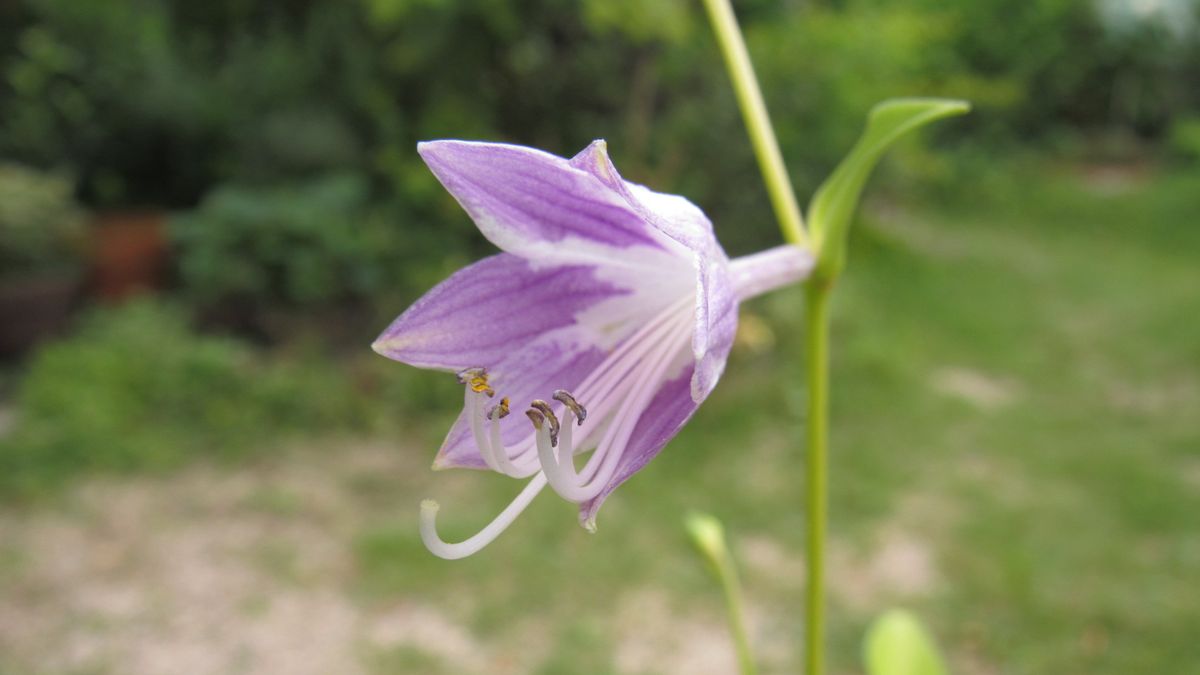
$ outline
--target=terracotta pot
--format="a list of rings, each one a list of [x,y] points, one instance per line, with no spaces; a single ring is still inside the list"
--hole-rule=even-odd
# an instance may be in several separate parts
[[[104,300],[120,300],[143,291],[156,289],[161,286],[166,266],[168,251],[165,232],[167,213],[158,211],[101,212],[95,216],[92,255],[92,282],[95,293]]]
[[[80,287],[80,274],[65,271],[26,276],[0,281],[0,355],[11,355],[24,351],[38,342],[61,332],[65,327]]]

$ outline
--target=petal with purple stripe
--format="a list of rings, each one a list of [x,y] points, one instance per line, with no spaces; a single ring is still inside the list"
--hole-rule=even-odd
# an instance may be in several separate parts
[[[418,367],[454,370],[478,366],[492,367],[525,345],[544,339],[550,332],[577,324],[578,316],[612,298],[630,294],[629,290],[598,278],[594,267],[582,265],[538,268],[524,259],[502,253],[482,260],[459,271],[428,292],[395,320],[374,343],[373,348],[382,355]],[[585,339],[586,332],[570,337],[577,341]]]
[[[697,365],[692,385],[692,397],[701,401],[715,386],[721,375],[736,332],[738,300],[729,268],[729,260],[714,236],[711,222],[698,207],[684,197],[655,192],[643,186],[623,180],[609,158],[605,142],[598,139],[571,159],[571,165],[589,172],[618,193],[654,227],[690,252],[695,270],[696,300],[692,350]]]
[[[553,259],[572,252],[570,248],[553,246],[565,240],[611,248],[624,249],[635,246],[663,248],[666,242],[625,199],[593,174],[575,167],[567,160],[532,148],[503,144],[445,140],[420,143],[417,149],[431,170],[468,213],[485,236],[503,250],[523,256]]]

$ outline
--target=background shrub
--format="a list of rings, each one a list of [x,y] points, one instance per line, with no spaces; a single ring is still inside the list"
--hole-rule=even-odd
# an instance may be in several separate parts
[[[74,336],[41,349],[32,361],[15,397],[20,411],[14,432],[0,440],[0,496],[37,494],[76,474],[91,471],[142,471],[172,467],[187,459],[218,460],[242,456],[254,448],[269,448],[279,436],[349,429],[364,422],[361,400],[346,377],[331,364],[314,359],[269,360],[248,345],[225,338],[197,335],[190,330],[185,315],[178,307],[147,299],[115,309],[92,312]]]

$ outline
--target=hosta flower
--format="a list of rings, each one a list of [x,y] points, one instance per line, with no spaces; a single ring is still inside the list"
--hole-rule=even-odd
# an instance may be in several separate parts
[[[464,410],[447,434],[434,466],[488,469],[529,482],[521,493],[491,524],[465,542],[445,543],[435,531],[436,502],[421,504],[421,536],[430,551],[447,559],[468,556],[495,539],[547,485],[565,499],[579,504],[581,524],[594,531],[597,509],[612,491],[649,462],[680,429],[717,384],[735,336],[738,301],[802,278],[811,269],[811,255],[789,245],[731,261],[723,252],[704,213],[683,197],[654,192],[621,179],[607,156],[604,141],[596,141],[570,160],[520,146],[456,141],[420,143],[419,152],[438,179],[472,217],[482,234],[503,251],[458,271],[421,298],[390,325],[373,346],[381,355],[418,367],[445,370],[457,374],[464,390]]]

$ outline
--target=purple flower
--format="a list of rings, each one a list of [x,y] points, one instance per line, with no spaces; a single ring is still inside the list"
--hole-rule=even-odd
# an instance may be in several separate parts
[[[491,524],[463,543],[447,544],[436,534],[436,502],[422,502],[421,535],[429,550],[444,558],[460,558],[478,551],[500,534],[547,484],[567,500],[580,504],[580,523],[594,531],[597,510],[612,491],[650,461],[681,428],[719,380],[734,338],[739,301],[803,278],[813,266],[810,253],[789,245],[730,261],[715,238],[711,223],[697,207],[680,196],[657,193],[622,179],[608,158],[604,141],[596,141],[570,160],[516,145],[435,140],[417,146],[422,158],[490,241],[503,251],[456,272],[421,298],[387,328],[372,347],[380,354],[410,365],[456,372],[465,390],[464,410],[449,432],[433,466],[489,469],[517,478],[532,478],[522,492]],[[575,456],[591,452],[581,469]]]

